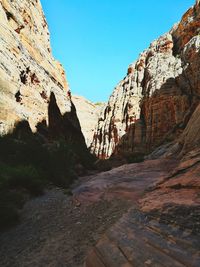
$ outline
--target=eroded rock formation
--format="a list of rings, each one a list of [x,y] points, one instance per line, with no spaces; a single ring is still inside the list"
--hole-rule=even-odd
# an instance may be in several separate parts
[[[148,153],[154,148],[166,141],[171,141],[180,135],[187,124],[190,117],[199,102],[200,92],[200,83],[199,76],[200,62],[199,58],[200,44],[200,38],[199,34],[200,24],[200,6],[198,0],[194,6],[190,8],[183,17],[180,23],[174,26],[171,30],[152,43],[148,49],[141,53],[137,61],[129,66],[127,75],[115,88],[106,106],[99,119],[92,146],[92,150],[99,158],[109,158],[112,154],[135,153],[139,152]]]
[[[54,93],[58,106],[62,115],[71,111],[71,105],[69,89],[62,66],[53,58],[50,46],[48,26],[41,7],[40,1],[36,0],[25,1],[25,0],[20,1],[2,0],[0,3],[0,86],[1,93],[0,102],[0,134],[5,134],[12,130],[15,124],[22,120],[27,120],[31,127],[32,131],[36,131],[36,124],[45,120],[48,126],[48,107],[51,93]]]
[[[78,118],[79,118],[81,129],[85,138],[86,143],[89,148],[92,142],[95,129],[101,110],[103,109],[104,103],[96,103],[96,104],[91,102],[85,98],[81,96],[76,95],[72,95],[72,100],[76,108]]]
[[[123,266],[131,267],[136,266],[191,266],[196,267],[200,265],[199,249],[200,231],[199,225],[200,211],[200,182],[199,178],[200,168],[200,109],[199,58],[200,41],[199,37],[200,23],[200,1],[196,1],[195,6],[188,10],[180,22],[170,32],[151,44],[150,48],[142,54],[137,62],[129,67],[127,77],[117,86],[99,123],[97,132],[94,139],[94,151],[99,157],[106,158],[112,154],[136,152],[138,151],[147,152],[153,151],[143,163],[134,164],[131,169],[130,165],[119,167],[118,172],[124,167],[121,184],[119,172],[114,179],[120,179],[112,184],[109,178],[102,187],[106,196],[127,197],[131,198],[133,207],[110,229],[106,233],[90,252],[85,263],[86,267]],[[138,185],[147,178],[149,183],[143,195],[139,195],[141,187]],[[97,189],[96,196],[100,195],[100,185]],[[89,196],[89,192],[85,189],[85,193]],[[94,183],[90,182],[91,188]]]

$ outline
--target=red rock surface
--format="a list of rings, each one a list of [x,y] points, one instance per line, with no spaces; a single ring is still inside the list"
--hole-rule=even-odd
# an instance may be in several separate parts
[[[87,193],[83,190],[78,197],[80,201],[96,201],[100,198],[116,197],[121,198],[128,197],[132,202],[132,208],[114,226],[107,230],[105,234],[92,250],[89,252],[85,262],[85,267],[121,267],[125,266],[129,267],[140,266],[164,267],[179,266],[196,267],[200,266],[200,223],[200,153],[197,157],[181,161],[175,168],[176,162],[165,160],[146,161],[143,163],[134,164],[124,167],[126,170],[126,179],[115,176],[115,171],[111,171],[113,177],[109,180],[109,173],[104,175],[104,181],[101,182],[103,177],[96,177],[87,183],[93,186],[88,187]],[[120,174],[121,167],[116,170],[116,174]],[[118,186],[122,190],[114,194]],[[89,194],[90,187],[94,194]],[[108,182],[104,182],[107,175]]]
[[[146,189],[151,185],[162,180],[167,177],[168,173],[168,169],[172,169],[176,166],[177,162],[173,160],[165,159],[157,160],[148,160],[143,163],[139,163],[124,165],[106,172],[99,173],[91,177],[92,176],[81,178],[81,185],[73,190],[74,199],[80,203],[88,205],[101,199],[124,198],[136,202],[144,191]]]

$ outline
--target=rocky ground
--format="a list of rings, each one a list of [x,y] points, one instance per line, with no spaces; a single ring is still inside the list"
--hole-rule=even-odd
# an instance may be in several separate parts
[[[179,162],[173,160],[166,159],[148,160],[144,162],[126,165],[104,172],[81,178],[77,182],[72,189],[73,196],[69,196],[68,192],[55,188],[48,191],[42,196],[28,202],[22,211],[21,223],[12,229],[0,234],[0,266],[11,267],[27,267],[31,266],[44,267],[76,267],[83,266],[84,261],[86,267],[119,267],[124,266],[128,267],[135,266],[168,267],[177,266],[198,267],[200,263],[200,236],[199,183],[200,161],[198,157]]]
[[[157,267],[199,267],[200,265],[200,165],[199,151],[188,155],[178,163],[171,161],[158,159],[154,161],[150,160],[143,163],[136,164],[130,169],[124,166],[125,171],[124,182],[128,183],[130,187],[131,195],[135,204],[129,210],[116,224],[106,231],[100,240],[90,252],[86,260],[86,267],[120,267],[124,266],[129,267],[142,267],[146,266]],[[121,193],[127,192],[125,184],[121,183]],[[134,195],[139,189],[141,190],[139,195]],[[126,176],[126,172],[130,175],[130,179]],[[115,188],[112,184],[110,192]],[[144,192],[146,181],[148,183]]]
[[[65,195],[63,191],[59,189],[54,189],[49,191],[43,196],[32,200],[27,203],[22,212],[21,223],[16,227],[4,233],[0,233],[0,266],[9,267],[26,267],[31,266],[44,267],[48,266],[57,267],[76,267],[83,266],[84,259],[87,252],[98,240],[103,233],[120,218],[130,205],[127,201],[115,200],[109,202],[104,200],[98,202],[92,205],[85,207],[74,201],[72,197]]]

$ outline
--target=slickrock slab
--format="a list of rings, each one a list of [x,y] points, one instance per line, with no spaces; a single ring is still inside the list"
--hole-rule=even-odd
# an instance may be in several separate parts
[[[85,267],[125,267],[123,266],[132,267],[136,266],[139,267],[149,266],[156,267],[181,267],[185,266],[192,267],[198,267],[200,263],[200,252],[199,254],[200,245],[199,240],[200,236],[192,234],[187,228],[183,233],[179,228],[172,225],[169,226],[159,222],[156,218],[150,220],[147,215],[138,211],[139,210],[133,208],[113,227],[107,231],[104,237],[99,241],[86,260]]]
[[[85,203],[90,204],[97,201],[101,199],[110,199],[117,198],[128,199],[135,202],[143,195],[145,190],[150,186],[153,186],[167,177],[170,169],[172,169],[177,165],[177,161],[166,159],[150,160],[141,163],[129,164],[121,166],[110,171],[100,173],[93,176],[85,177],[80,179],[81,185],[73,190],[74,198],[81,203]]]
[[[109,229],[88,255],[85,262],[85,267],[121,267],[125,266],[140,267],[146,266],[159,267],[172,267],[179,266],[196,267],[200,266],[200,169],[199,154],[189,153],[197,156],[183,160],[171,173],[169,168],[168,170],[170,174],[146,190],[146,194],[138,199],[135,203],[139,203],[139,205],[131,208],[114,226]],[[138,170],[138,176],[143,172],[145,167],[141,165],[141,170]],[[149,180],[151,176],[151,172],[149,172]],[[155,161],[159,166],[159,161]]]
[[[157,184],[153,191],[148,193],[140,202],[143,211],[151,211],[155,209],[159,210],[165,205],[169,204],[182,205],[187,205],[190,207],[196,206],[200,206],[200,161],[199,156],[195,158],[191,159],[181,162],[175,170],[165,179],[161,182]]]

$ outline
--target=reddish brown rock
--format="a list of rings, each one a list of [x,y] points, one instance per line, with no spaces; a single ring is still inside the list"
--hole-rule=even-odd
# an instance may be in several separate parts
[[[104,180],[107,175],[108,182],[102,182],[103,176],[94,178],[89,182],[88,190],[81,190],[79,198],[84,204],[89,195],[89,202],[97,201],[101,198],[105,198],[109,199],[114,197],[131,199],[132,207],[114,226],[107,230],[105,234],[92,250],[89,252],[85,262],[85,267],[107,267],[136,266],[169,267],[174,266],[181,267],[185,266],[198,267],[200,263],[199,247],[200,237],[200,227],[199,223],[200,217],[200,182],[199,178],[200,168],[200,156],[196,154],[196,158],[189,158],[182,161],[178,164],[177,161],[162,160],[146,161],[143,163],[134,164],[124,167],[127,171],[126,177],[117,178],[113,170],[110,172],[114,179],[108,179],[109,173],[104,174]],[[94,192],[97,187],[98,194],[92,194],[92,190]],[[117,190],[117,194],[113,194],[118,186],[121,190]],[[115,171],[120,173],[120,167]],[[129,194],[124,194],[129,188]]]
[[[197,1],[195,6],[190,9],[183,17],[180,23],[173,27],[172,30],[155,41],[151,43],[150,47],[142,53],[137,61],[129,66],[127,75],[116,87],[99,119],[92,145],[92,152],[101,158],[107,158],[112,155],[142,152],[143,153],[148,153],[164,142],[172,141],[182,133],[192,113],[199,102],[200,83],[199,74],[200,65],[199,54],[200,45],[199,28],[199,17],[200,11],[199,2]]]
[[[146,195],[146,197],[141,200],[141,207],[143,211],[147,211],[156,210],[162,209],[166,204],[177,205],[184,205],[192,207],[192,206],[196,207],[200,205],[199,193],[200,191],[200,181],[199,177],[200,169],[200,157],[199,155],[194,158],[185,160],[178,165],[167,178],[163,179],[163,181],[158,183],[154,190]]]
[[[177,126],[184,122],[185,113],[190,107],[190,102],[188,96],[179,94],[175,95],[175,94],[170,96],[162,94],[144,100],[142,106],[142,113],[144,120],[146,124],[146,148],[150,150],[152,147],[160,144],[166,136],[168,132],[169,133]],[[181,133],[181,129],[178,131],[176,136]]]
[[[83,185],[74,190],[74,196],[84,205],[89,205],[102,199],[109,200],[113,198],[125,199],[129,199],[132,206],[128,212],[112,227],[108,229],[102,238],[88,254],[85,263],[85,267],[96,267],[147,266],[158,267],[185,266],[198,267],[200,263],[199,247],[200,235],[200,227],[199,223],[200,217],[200,184],[199,180],[200,166],[200,154],[191,152],[186,158],[178,163],[178,161],[163,159],[146,161],[141,163],[125,165],[113,170],[83,179],[89,179]]]
[[[191,8],[183,15],[182,19],[178,25],[175,25],[173,34],[175,46],[175,52],[179,52],[184,49],[185,46],[194,36],[199,34],[200,20],[200,4],[198,0],[196,0],[196,2],[195,6]]]
[[[86,177],[80,179],[82,182],[80,186],[74,189],[73,193],[75,199],[84,204],[89,205],[94,202],[98,201],[103,198],[106,199],[118,198],[127,199],[133,201],[135,204],[145,190],[151,185],[151,186],[163,180],[163,178],[167,178],[169,169],[173,169],[178,163],[174,160],[164,159],[158,160],[148,160],[143,163],[127,164],[111,170],[109,171],[100,173],[92,176]]]
[[[168,226],[158,222],[155,217],[140,212],[136,209],[132,208],[116,225],[110,229],[89,254],[85,264],[86,267],[121,267],[125,266],[134,267],[154,266],[163,267],[169,267],[173,266],[180,267],[188,266],[195,267],[199,267],[200,259],[198,251],[199,247],[198,243],[200,239],[186,230],[183,232],[173,224]]]
[[[183,147],[181,153],[181,154],[185,155],[188,152],[192,150],[199,149],[200,145],[200,105],[198,105],[196,109],[188,123],[181,137],[179,142],[181,143]]]

